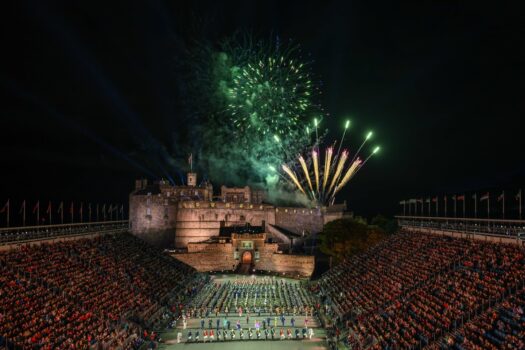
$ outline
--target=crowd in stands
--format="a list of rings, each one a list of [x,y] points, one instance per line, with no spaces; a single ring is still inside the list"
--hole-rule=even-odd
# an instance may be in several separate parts
[[[192,294],[193,269],[166,255],[129,234],[117,234],[88,239],[82,239],[28,246],[23,246],[19,249],[0,252],[0,343],[8,348],[70,349],[101,348],[120,348],[131,349],[141,345],[146,339],[151,340],[151,334],[145,337],[143,331],[163,309],[176,310],[186,296]]]
[[[492,350],[501,349],[525,349],[525,288],[522,288],[518,293],[504,300],[499,304],[490,308],[446,338],[436,349],[441,348],[447,348],[460,350],[467,349],[488,349]]]
[[[350,258],[324,275],[313,288],[320,296],[339,331],[352,349],[360,348],[377,349],[418,348],[438,342],[443,337],[465,324],[463,336],[464,342],[471,345],[463,348],[489,348],[483,344],[487,342],[500,349],[499,342],[509,342],[509,348],[523,349],[523,342],[516,342],[524,332],[523,322],[511,317],[506,317],[510,322],[501,319],[494,329],[494,314],[489,315],[476,322],[470,320],[498,302],[504,300],[522,286],[525,279],[525,257],[523,249],[518,246],[420,233],[399,232],[362,254]],[[523,312],[519,301],[509,306],[514,316]],[[462,349],[458,340],[455,348]],[[518,296],[515,300],[524,300]]]

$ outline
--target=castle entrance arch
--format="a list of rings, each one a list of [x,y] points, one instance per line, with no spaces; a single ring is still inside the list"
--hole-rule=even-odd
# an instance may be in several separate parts
[[[242,264],[251,264],[253,260],[253,256],[251,251],[244,251],[242,255],[242,260],[241,258]]]

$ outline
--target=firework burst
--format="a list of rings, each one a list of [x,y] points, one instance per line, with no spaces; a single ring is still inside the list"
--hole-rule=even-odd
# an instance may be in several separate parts
[[[320,167],[321,159],[321,153],[316,145],[309,154],[310,166],[306,163],[304,155],[299,155],[297,159],[299,166],[295,162],[295,166],[284,164],[280,167],[287,176],[286,179],[310,200],[317,205],[326,205],[333,204],[336,194],[341,191],[363,166],[367,163],[370,158],[380,150],[380,146],[376,146],[364,160],[360,156],[360,152],[369,139],[372,137],[373,133],[369,132],[351,159],[349,160],[350,152],[345,149],[340,150],[350,122],[346,121],[345,128],[337,151],[334,155],[334,149],[331,147],[326,148],[324,158],[324,166]],[[318,120],[314,120],[314,125],[317,129]],[[301,170],[296,173],[294,167]]]

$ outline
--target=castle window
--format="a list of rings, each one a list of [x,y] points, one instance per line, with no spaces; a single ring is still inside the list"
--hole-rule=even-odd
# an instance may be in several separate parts
[[[146,210],[146,214],[147,216],[151,216],[151,208],[148,207]]]
[[[167,219],[168,217],[168,207],[165,207],[164,210],[164,218]]]

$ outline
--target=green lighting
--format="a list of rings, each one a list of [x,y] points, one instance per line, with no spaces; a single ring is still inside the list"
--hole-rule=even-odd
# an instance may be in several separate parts
[[[347,120],[345,124],[345,129],[349,129],[348,128],[350,125],[350,120]]]
[[[374,151],[373,149],[373,154],[377,154],[375,153],[379,152],[380,148],[378,145],[377,147],[375,147]]]
[[[371,130],[367,135],[366,138],[366,140],[370,139],[372,137],[373,133]]]
[[[280,137],[279,139],[278,135],[274,135],[274,138],[276,142],[280,142]]]
[[[274,166],[270,165],[268,167],[270,170],[275,172],[276,170],[276,168]]]
[[[318,122],[317,118],[314,118],[314,126],[317,127],[318,126]]]

